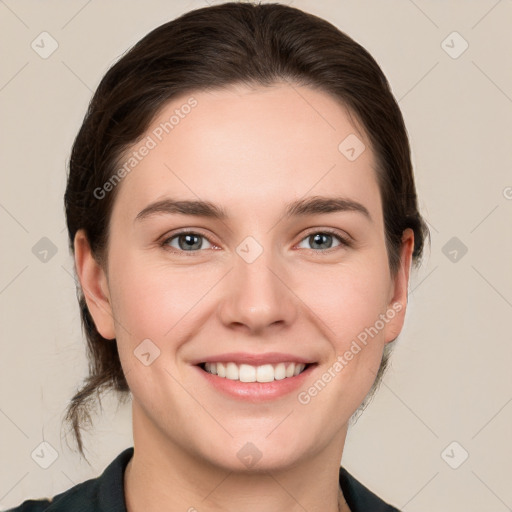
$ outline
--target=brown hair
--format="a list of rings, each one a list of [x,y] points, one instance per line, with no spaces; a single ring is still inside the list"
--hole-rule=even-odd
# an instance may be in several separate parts
[[[320,89],[344,104],[362,126],[372,144],[378,166],[377,178],[381,194],[390,272],[394,276],[399,267],[402,232],[411,227],[415,234],[413,258],[415,265],[419,264],[428,227],[419,214],[407,133],[399,107],[379,66],[364,48],[327,21],[298,9],[280,4],[256,4],[231,2],[191,11],[152,30],[111,67],[101,81],[90,103],[82,125],[72,147],[65,201],[70,250],[74,251],[73,243],[77,230],[84,228],[94,255],[102,265],[106,263],[110,217],[118,186],[100,199],[93,193],[114,175],[124,151],[140,139],[158,112],[172,99],[195,90],[207,90],[241,84],[265,86],[284,81]],[[84,456],[81,429],[86,421],[90,423],[90,408],[102,392],[111,389],[127,398],[129,388],[121,367],[116,341],[103,338],[97,330],[86,304],[81,287],[76,285],[83,327],[87,339],[89,375],[68,405],[65,421],[71,424],[80,453]],[[358,411],[365,407],[379,385],[387,365],[392,343],[387,343],[374,384]]]

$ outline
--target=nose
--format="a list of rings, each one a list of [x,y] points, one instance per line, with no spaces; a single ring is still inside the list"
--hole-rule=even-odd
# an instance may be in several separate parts
[[[225,295],[222,301],[219,312],[221,320],[225,326],[245,331],[251,334],[262,334],[266,331],[291,325],[297,316],[298,310],[298,300],[293,291],[293,286],[284,266],[277,263],[276,259],[272,257],[270,250],[266,250],[254,261],[250,263],[240,257],[236,256],[234,267],[227,277]]]

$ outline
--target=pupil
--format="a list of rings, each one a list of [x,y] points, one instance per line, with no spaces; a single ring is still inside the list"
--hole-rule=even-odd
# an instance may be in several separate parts
[[[331,244],[326,242],[325,242],[322,244],[322,238],[324,241],[327,237],[328,240],[331,236],[332,235],[322,233],[318,233],[313,236],[314,243],[313,241],[313,243],[322,245],[327,245],[327,247],[322,247],[325,248],[330,248]]]
[[[192,248],[200,248],[201,244],[200,242],[195,242],[194,239],[199,239],[198,235],[188,234],[186,235],[182,235],[181,239],[185,238],[185,247],[181,246],[182,249],[189,250]],[[193,247],[196,246],[198,247]]]

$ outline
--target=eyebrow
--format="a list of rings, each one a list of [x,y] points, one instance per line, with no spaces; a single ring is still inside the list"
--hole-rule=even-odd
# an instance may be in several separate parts
[[[208,201],[194,200],[176,200],[171,198],[167,198],[150,204],[137,214],[135,220],[139,221],[155,215],[164,214],[181,214],[223,220],[228,219],[228,214],[223,208]],[[285,217],[303,216],[328,213],[352,211],[361,213],[371,222],[373,222],[370,214],[367,208],[359,202],[343,197],[334,197],[314,196],[308,198],[295,201],[285,205]]]

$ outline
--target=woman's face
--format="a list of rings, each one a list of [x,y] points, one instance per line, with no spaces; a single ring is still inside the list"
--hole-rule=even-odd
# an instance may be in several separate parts
[[[76,241],[78,268],[84,263],[81,279],[97,328],[104,337],[116,338],[121,361],[133,397],[134,435],[138,445],[190,455],[230,470],[282,468],[343,447],[348,420],[369,391],[377,373],[385,344],[396,338],[403,326],[413,233],[404,238],[402,267],[395,278],[390,275],[385,242],[382,208],[370,141],[354,126],[345,109],[324,93],[303,87],[278,84],[270,88],[243,88],[191,94],[172,101],[161,111],[140,142],[127,151],[111,219],[106,277]],[[216,375],[207,372],[201,364],[207,362]]]

